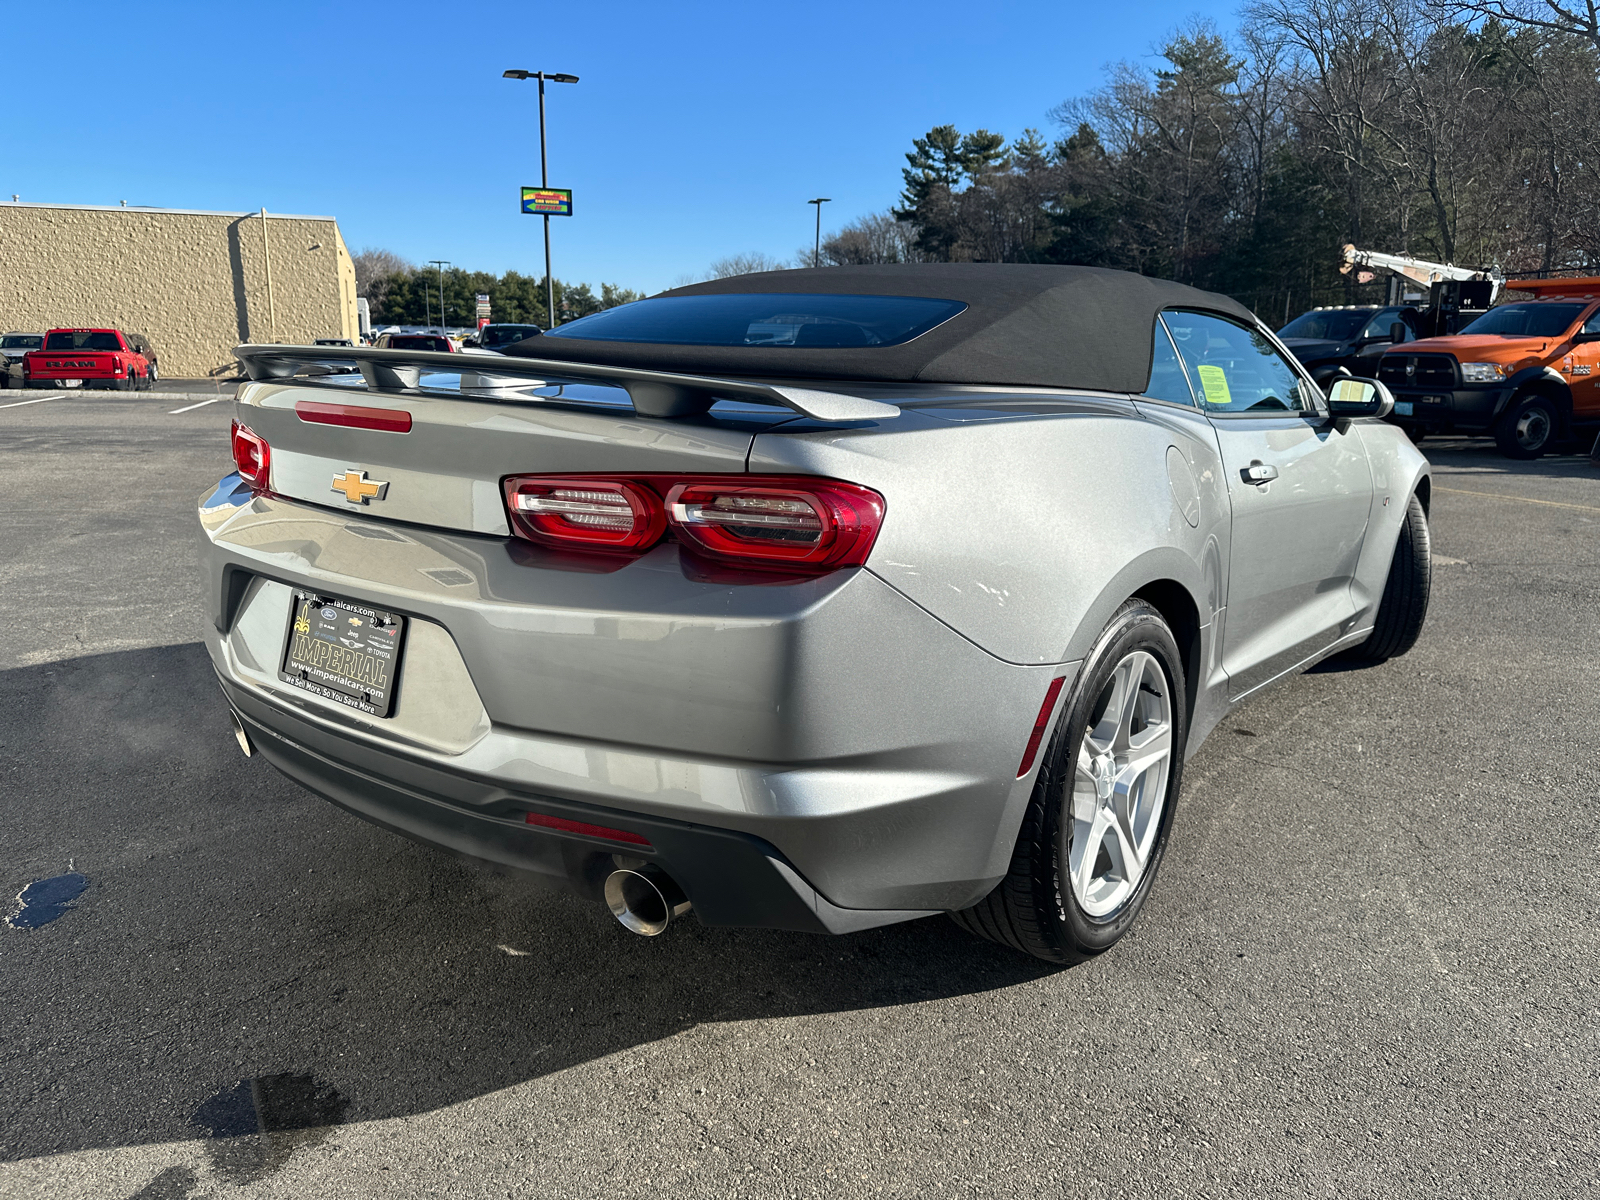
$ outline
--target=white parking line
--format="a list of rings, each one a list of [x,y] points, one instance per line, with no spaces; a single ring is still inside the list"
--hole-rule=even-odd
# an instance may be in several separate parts
[[[0,409],[13,407],[17,407],[40,403],[65,397],[60,394],[56,394],[23,401],[4,404],[0,404]]]
[[[191,405],[174,410],[169,410],[168,415],[175,415],[184,413],[231,397],[220,395],[213,398]]]

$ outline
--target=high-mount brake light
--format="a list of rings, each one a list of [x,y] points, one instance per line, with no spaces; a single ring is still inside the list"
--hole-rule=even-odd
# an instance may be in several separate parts
[[[242,480],[258,491],[268,488],[270,473],[270,445],[249,428],[235,420],[231,428],[231,443],[234,462]]]
[[[299,419],[304,422],[398,433],[408,433],[412,427],[412,415],[409,411],[303,400],[295,403],[295,411]]]
[[[510,477],[503,484],[514,530],[521,536],[552,546],[617,551],[641,551],[659,540],[667,522],[660,497],[648,487],[634,480],[558,476],[554,477]]]
[[[725,561],[776,568],[832,569],[865,563],[882,522],[884,503],[880,494],[858,485],[808,477],[731,476],[720,480],[689,480],[676,485],[667,494],[668,520],[675,532],[706,555]]]

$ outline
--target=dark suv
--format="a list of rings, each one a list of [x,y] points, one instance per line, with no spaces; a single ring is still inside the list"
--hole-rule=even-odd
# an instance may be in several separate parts
[[[1319,308],[1304,313],[1278,331],[1279,338],[1321,384],[1344,369],[1357,377],[1376,378],[1380,356],[1395,344],[1413,341],[1420,336],[1417,309],[1406,306],[1348,306]]]
[[[536,325],[520,323],[492,323],[483,327],[477,337],[477,345],[486,350],[502,351],[508,346],[528,338],[541,335],[543,331]]]

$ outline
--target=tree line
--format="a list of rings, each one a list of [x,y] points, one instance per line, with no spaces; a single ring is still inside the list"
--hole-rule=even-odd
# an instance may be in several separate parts
[[[1053,141],[1031,128],[1013,137],[941,124],[912,142],[900,205],[848,225],[822,243],[822,262],[973,261],[1067,263],[1122,268],[1229,293],[1274,322],[1314,304],[1380,301],[1380,282],[1339,271],[1342,243],[1527,275],[1596,270],[1600,257],[1600,31],[1551,0],[1450,4],[1434,0],[1252,0],[1231,39],[1204,20],[1191,20],[1165,38],[1154,66],[1118,63],[1098,90],[1063,102],[1048,114],[1060,132]]]
[[[373,325],[442,325],[471,328],[476,322],[476,295],[488,294],[494,322],[530,323],[549,328],[544,277],[509,271],[502,275],[453,267],[443,271],[441,316],[441,275],[433,268],[417,267],[390,251],[368,248],[353,256],[357,280],[357,294],[367,298]],[[554,283],[556,308],[563,322],[642,298],[644,293],[602,282],[598,296],[588,283],[571,284],[557,279]]]

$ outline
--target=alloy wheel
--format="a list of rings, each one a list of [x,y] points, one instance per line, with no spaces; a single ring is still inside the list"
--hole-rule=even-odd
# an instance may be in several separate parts
[[[1170,686],[1157,658],[1143,650],[1131,652],[1117,664],[1089,722],[1077,752],[1072,786],[1070,822],[1064,822],[1070,891],[1078,905],[1090,918],[1103,919],[1115,913],[1134,895],[1144,877],[1160,830],[1172,760],[1173,738]]]

